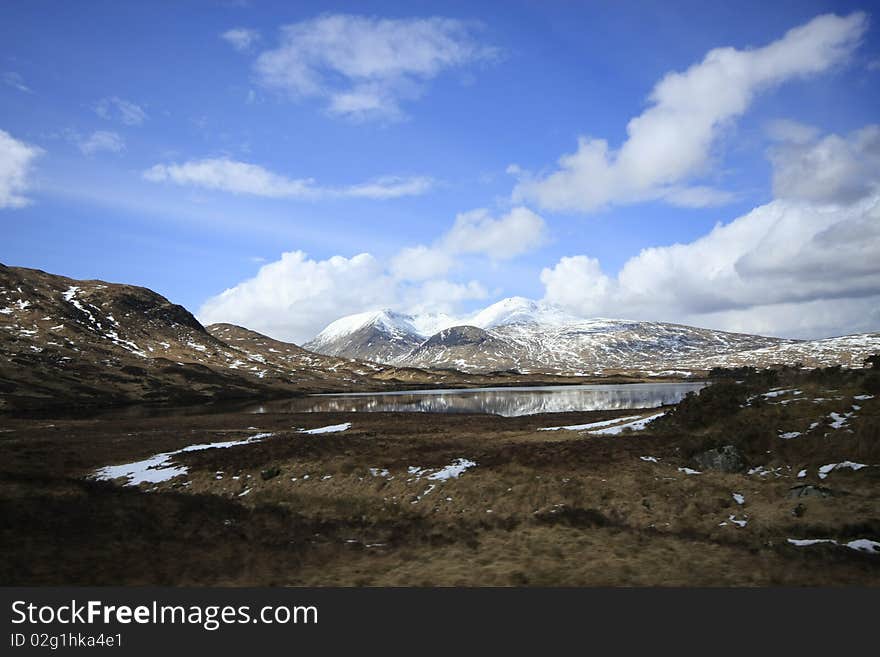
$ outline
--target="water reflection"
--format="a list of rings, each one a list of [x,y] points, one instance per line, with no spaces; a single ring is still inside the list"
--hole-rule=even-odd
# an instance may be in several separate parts
[[[544,413],[656,407],[679,402],[687,393],[704,387],[705,383],[647,383],[634,384],[489,388],[319,395],[264,403],[243,409],[250,413],[307,412],[383,412],[481,413],[495,414],[507,417]]]

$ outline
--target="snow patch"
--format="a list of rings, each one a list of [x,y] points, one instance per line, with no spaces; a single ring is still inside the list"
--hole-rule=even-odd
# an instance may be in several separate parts
[[[856,471],[869,466],[865,464],[848,461],[843,462],[827,464],[820,467],[818,471],[818,475],[820,479],[824,479],[833,471],[843,469],[849,469]]]
[[[612,426],[589,432],[595,435],[616,435],[621,434],[624,430],[639,431],[644,430],[650,422],[664,415],[665,411],[660,413],[654,414],[626,424]]]
[[[187,467],[173,464],[171,459],[178,454],[214,448],[224,448],[256,442],[274,434],[271,433],[259,433],[245,439],[237,441],[226,441],[204,444],[191,445],[171,452],[160,453],[143,460],[124,464],[102,467],[93,474],[94,479],[112,481],[121,478],[126,478],[124,485],[135,486],[144,483],[159,483],[187,473]]]
[[[637,419],[641,416],[630,416],[626,417],[616,418],[586,424],[559,426],[539,428],[538,431],[554,431],[559,430],[580,431],[589,429],[609,426],[631,420]]]
[[[451,478],[457,478],[468,469],[477,465],[476,462],[462,458],[457,459],[451,464],[443,468],[437,472],[427,477],[430,480],[447,480]]]
[[[798,547],[807,547],[819,544],[825,544],[840,545],[856,551],[863,552],[870,554],[876,554],[880,553],[880,542],[869,539],[856,539],[842,544],[834,539],[796,539],[788,538],[788,543]]]
[[[312,429],[298,429],[299,433],[315,435],[318,434],[341,432],[348,430],[352,425],[351,421],[341,424],[333,425]]]

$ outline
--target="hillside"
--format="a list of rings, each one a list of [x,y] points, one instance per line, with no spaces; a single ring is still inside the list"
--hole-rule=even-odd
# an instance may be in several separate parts
[[[716,367],[765,366],[781,363],[820,366],[835,365],[860,366],[865,357],[880,350],[880,333],[810,341],[792,340],[727,332],[668,323],[598,318],[579,318],[550,305],[516,297],[505,299],[458,321],[445,317],[441,323],[385,310],[349,316],[335,321],[305,346],[315,351],[345,357],[355,357],[402,366],[435,369],[444,368],[472,372],[510,371],[581,376],[625,371],[651,374],[692,374]]]
[[[101,406],[137,402],[179,404],[256,397],[273,397],[320,391],[391,387],[433,380],[427,373],[320,355],[239,327],[218,324],[207,331],[189,311],[146,288],[94,280],[81,281],[36,270],[0,265],[0,410]]]

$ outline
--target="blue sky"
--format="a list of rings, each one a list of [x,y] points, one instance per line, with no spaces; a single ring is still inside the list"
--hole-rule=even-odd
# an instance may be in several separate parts
[[[336,316],[380,306],[462,315],[506,296],[521,295],[562,305],[575,313],[687,322],[720,328],[807,337],[880,329],[878,247],[876,124],[880,107],[880,47],[875,6],[854,2],[512,2],[468,3],[62,2],[5,2],[0,11],[0,118],[8,151],[0,150],[0,261],[73,276],[146,285],[214,321],[226,319],[300,342]],[[721,46],[736,49],[729,64],[690,75],[696,93],[671,90],[665,105],[650,95],[667,74],[685,72]],[[559,158],[579,151],[579,138],[605,141],[611,154],[566,170]],[[628,123],[658,105],[659,132],[633,140],[627,165]],[[801,25],[823,55],[809,65],[788,31]],[[770,263],[771,237],[799,249]],[[700,247],[718,222],[735,227]],[[858,235],[844,245],[821,240],[854,232]],[[809,183],[818,167],[839,177]],[[741,97],[712,99],[733,87]],[[791,272],[791,261],[805,262],[805,272]],[[664,147],[657,133],[681,140]],[[775,42],[780,52],[754,53]],[[10,178],[4,205],[2,175]],[[828,13],[836,20],[810,22]]]

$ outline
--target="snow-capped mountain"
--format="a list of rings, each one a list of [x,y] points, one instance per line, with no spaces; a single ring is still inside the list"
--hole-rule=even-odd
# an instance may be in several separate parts
[[[419,345],[425,339],[412,322],[415,318],[388,310],[378,310],[343,317],[331,323],[311,341],[304,345],[306,349],[328,355],[343,355],[349,358],[359,358],[388,363],[393,362],[406,354]]]
[[[319,353],[372,360],[402,366],[451,369],[473,372],[507,371],[588,374],[612,370],[660,371],[707,369],[717,365],[764,364],[795,362],[822,365],[837,363],[859,366],[863,357],[880,350],[880,337],[871,334],[855,340],[815,343],[711,330],[668,323],[599,318],[582,319],[557,307],[520,297],[511,297],[463,318],[406,315],[386,310],[348,316],[332,323],[305,347]]]

